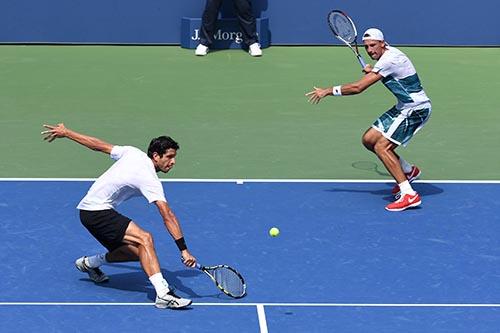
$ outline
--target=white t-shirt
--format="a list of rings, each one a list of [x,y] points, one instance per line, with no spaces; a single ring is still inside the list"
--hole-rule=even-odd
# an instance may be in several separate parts
[[[151,203],[157,201],[166,201],[162,185],[157,175],[152,161],[145,153],[135,147],[127,146],[114,146],[110,154],[111,158],[116,161],[109,169],[96,180],[89,190],[86,196],[82,199],[77,208],[83,210],[95,211],[99,210],[114,209],[122,202],[134,196],[143,196]]]
[[[384,77],[382,80],[383,84],[395,95],[398,101],[396,107],[400,110],[408,108],[423,107],[430,107],[430,100],[423,89],[419,78],[413,65],[409,59],[405,54],[395,47],[387,46],[385,51],[375,65],[372,71],[380,74]]]

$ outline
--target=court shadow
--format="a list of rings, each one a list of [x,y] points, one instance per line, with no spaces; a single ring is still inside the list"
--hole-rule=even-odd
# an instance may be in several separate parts
[[[348,193],[366,193],[374,195],[383,196],[383,200],[390,202],[394,201],[394,198],[391,193],[391,188],[385,189],[380,190],[380,189],[375,190],[365,189],[354,189],[343,188],[339,189],[329,189],[325,190],[326,192],[341,193],[343,192]]]
[[[416,192],[417,191],[421,196],[425,196],[438,195],[444,192],[442,188],[432,184],[428,183],[412,183],[412,186]],[[394,185],[391,185],[391,189],[392,187]]]
[[[120,263],[115,264],[109,264],[102,267],[103,271],[106,271],[106,266],[120,267],[121,268],[134,270],[134,272],[130,272],[114,274],[108,274],[109,278],[109,281],[101,284],[96,284],[98,287],[145,293],[148,299],[154,301],[156,296],[156,292],[141,267]],[[221,298],[220,293],[204,295],[196,293],[195,291],[183,284],[180,278],[189,278],[203,275],[203,273],[194,269],[186,269],[175,271],[170,271],[162,268],[162,274],[168,282],[175,290],[179,291],[184,295],[188,295],[188,297],[193,299],[200,298]],[[94,282],[87,278],[81,278],[80,280],[92,283]],[[207,281],[207,283],[211,283],[211,281]]]
[[[374,190],[368,189],[361,189],[335,188],[324,190],[327,192],[342,193],[340,192],[353,193],[368,193],[374,195],[383,196],[382,199],[388,202],[393,202],[394,198],[392,194],[392,189],[395,183],[384,183],[388,187],[385,189],[378,189]],[[423,197],[426,196],[437,195],[442,193],[445,191],[439,187],[429,183],[412,183],[412,187]],[[371,183],[370,186],[374,186]]]
[[[350,165],[354,168],[359,170],[368,171],[383,176],[390,176],[390,174],[386,171],[381,169],[377,163],[370,161],[355,161]]]

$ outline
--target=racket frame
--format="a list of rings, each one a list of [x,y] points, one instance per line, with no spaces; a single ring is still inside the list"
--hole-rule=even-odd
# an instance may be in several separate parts
[[[244,279],[242,275],[235,269],[230,266],[221,264],[222,265],[208,266],[203,266],[197,263],[195,267],[203,272],[210,277],[211,280],[215,283],[216,287],[229,297],[237,299],[244,297],[246,294],[246,284]],[[242,283],[243,287],[243,293],[240,295],[235,295],[231,293],[226,290],[219,284],[215,278],[215,277],[209,272],[220,268],[224,268],[228,269],[234,273],[239,278]]]
[[[328,23],[331,30],[335,37],[349,47],[355,55],[363,70],[366,66],[366,63],[360,53],[359,53],[357,41],[357,30],[355,25],[352,19],[344,12],[340,10],[333,10],[328,13],[327,19]],[[339,14],[345,17],[351,25],[354,31],[354,39],[352,43],[347,41],[337,34],[334,28],[331,23],[330,16],[334,14]]]

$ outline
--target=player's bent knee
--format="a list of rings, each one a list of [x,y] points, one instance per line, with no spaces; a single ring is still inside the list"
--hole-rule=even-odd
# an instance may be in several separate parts
[[[142,245],[149,248],[152,247],[154,243],[152,234],[148,232],[144,232],[141,236],[141,245]]]
[[[148,247],[153,245],[153,239],[152,234],[147,231],[144,230],[135,223],[131,221],[126,231],[126,233],[124,239],[132,244],[136,244],[140,246],[144,246]]]
[[[363,140],[362,142],[364,146],[367,150],[373,151],[374,149],[373,144],[370,142]]]
[[[372,139],[371,141],[369,135],[367,135],[365,134],[362,138],[362,143],[366,149],[371,150],[369,151],[374,151],[374,145],[375,143]]]

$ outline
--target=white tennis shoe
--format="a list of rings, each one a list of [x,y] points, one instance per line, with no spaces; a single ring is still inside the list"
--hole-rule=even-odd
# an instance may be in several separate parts
[[[249,46],[249,54],[253,57],[258,57],[262,56],[262,51],[260,47],[259,43],[254,43]]]
[[[98,267],[94,268],[89,267],[85,262],[86,256],[76,259],[75,264],[76,268],[80,271],[88,274],[90,279],[95,283],[101,283],[109,281],[109,277],[104,274]]]
[[[165,294],[161,296],[156,295],[155,306],[157,308],[163,309],[167,308],[174,309],[178,309],[186,307],[192,304],[192,300],[188,299],[185,299],[178,296],[171,290]]]
[[[195,55],[198,56],[206,56],[209,50],[210,49],[206,46],[202,44],[199,44],[196,49],[195,51]]]

